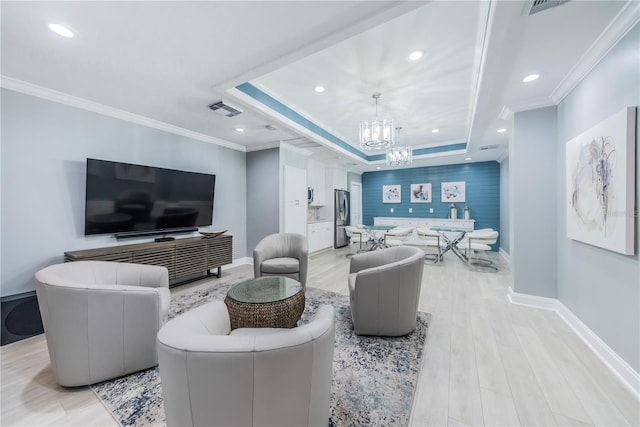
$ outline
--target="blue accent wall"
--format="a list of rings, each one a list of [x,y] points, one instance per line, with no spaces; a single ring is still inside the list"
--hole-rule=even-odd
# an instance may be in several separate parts
[[[364,224],[373,224],[373,217],[434,218],[448,218],[450,202],[441,202],[441,182],[466,181],[466,203],[455,203],[458,210],[458,218],[463,218],[463,209],[466,205],[470,208],[471,218],[475,220],[475,229],[492,228],[500,232],[500,164],[494,161],[486,162],[438,166],[432,167],[397,169],[362,173],[362,192],[363,218]],[[411,184],[432,183],[432,203],[410,203],[410,190]],[[401,203],[382,203],[382,185],[401,185]],[[499,242],[492,249],[498,250]],[[430,208],[434,209],[434,213],[429,213]],[[389,212],[391,208],[395,209],[393,213]],[[411,207],[413,212],[409,213]]]

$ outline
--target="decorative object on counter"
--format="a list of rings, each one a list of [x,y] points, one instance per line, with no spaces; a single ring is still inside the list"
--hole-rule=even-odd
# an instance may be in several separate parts
[[[411,203],[432,203],[432,187],[431,183],[424,183],[422,184],[411,184],[410,199]]]
[[[216,237],[223,234],[229,230],[227,229],[220,231],[200,231],[199,233],[205,237],[206,238],[211,238]]]
[[[465,220],[469,220],[470,218],[470,208],[467,206],[465,206],[463,213],[463,217]]]
[[[412,163],[412,148],[408,146],[402,147],[395,146],[388,148],[386,158],[386,164],[393,166],[404,166],[408,165]],[[397,127],[396,130],[397,131],[396,144],[400,138],[400,131],[403,127]]]
[[[638,215],[634,209],[635,151],[636,107],[626,107],[566,143],[566,158],[567,238],[579,241],[627,255],[634,255],[634,222]]]
[[[378,100],[381,96],[380,92],[376,92],[371,96],[375,99],[376,105],[376,115],[374,119],[370,121],[364,121],[360,126],[360,147],[364,149],[375,149],[377,150],[394,146],[395,142],[394,121],[378,117]]]
[[[452,219],[457,219],[457,208],[456,208],[454,203],[451,203],[450,207],[449,208],[449,218]]]
[[[383,203],[401,203],[401,185],[382,185],[382,193]]]
[[[445,182],[441,183],[441,201],[445,203],[458,202],[465,202],[466,186],[464,180],[459,182]]]

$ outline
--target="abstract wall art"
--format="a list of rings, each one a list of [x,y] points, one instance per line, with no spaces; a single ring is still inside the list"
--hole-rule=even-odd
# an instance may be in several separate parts
[[[431,183],[425,183],[423,184],[411,184],[410,199],[411,203],[432,203],[432,187]]]
[[[465,202],[466,198],[466,192],[465,188],[466,186],[464,180],[459,182],[441,182],[441,202],[446,203]]]
[[[579,241],[628,255],[634,255],[634,241],[635,151],[635,129],[636,107],[628,107],[609,117],[566,143],[566,162],[567,238]]]
[[[401,203],[401,185],[383,185],[382,188],[383,203]]]

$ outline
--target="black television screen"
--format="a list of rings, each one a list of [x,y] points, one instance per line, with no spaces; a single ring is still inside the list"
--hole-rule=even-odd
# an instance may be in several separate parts
[[[85,214],[85,235],[112,233],[134,234],[148,232],[211,225],[212,219],[215,184],[215,175],[94,159],[87,159]]]

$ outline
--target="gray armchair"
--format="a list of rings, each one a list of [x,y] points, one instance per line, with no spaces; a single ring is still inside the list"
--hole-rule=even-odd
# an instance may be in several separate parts
[[[417,311],[420,294],[425,254],[421,249],[411,246],[399,246],[355,255],[351,258],[350,273],[348,280],[351,310],[355,332],[359,335],[392,336],[406,335],[415,329],[417,322]]]
[[[306,236],[300,234],[290,233],[278,233],[265,236],[254,249],[253,253],[254,277],[270,276],[280,276],[289,277],[299,281],[305,287],[307,275],[308,257],[308,245]]]
[[[214,301],[191,310],[167,322],[158,333],[157,341],[160,372],[167,426],[322,426],[327,427],[329,418],[335,331],[334,308],[328,305],[321,306],[308,324],[290,329],[268,328],[242,328],[231,331],[228,310],[222,301]]]
[[[170,300],[168,273],[166,267],[102,261],[79,261],[53,265],[35,273],[36,291],[52,367],[56,382],[63,386],[76,386],[92,384],[148,368],[157,365],[156,334],[167,319]]]

